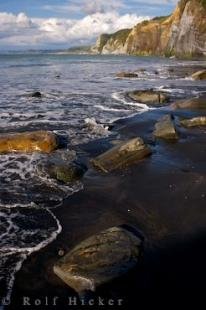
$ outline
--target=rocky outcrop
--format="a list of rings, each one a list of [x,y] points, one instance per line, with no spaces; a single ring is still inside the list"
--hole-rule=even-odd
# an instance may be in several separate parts
[[[103,54],[121,54],[144,55],[163,55],[170,56],[174,55],[182,57],[202,56],[206,56],[206,25],[205,21],[206,11],[206,4],[205,0],[180,0],[173,14],[167,17],[158,17],[149,21],[145,21],[136,25],[132,30],[123,30],[114,34],[104,35],[99,38],[95,47],[96,51]],[[120,34],[124,31],[123,41]]]
[[[171,106],[171,108],[175,110],[178,109],[206,109],[206,96],[201,96],[203,97],[197,97],[185,100],[180,100],[176,102],[174,102]]]
[[[126,167],[137,162],[137,161],[142,159],[146,157],[151,154],[151,150],[148,146],[144,144],[143,140],[140,138],[135,138],[125,142],[123,142],[118,144],[111,149],[104,153],[100,155],[96,158],[92,160],[93,165],[98,169],[106,173],[117,169],[120,168]]]
[[[146,90],[140,91],[142,90],[138,90],[136,91],[128,92],[127,94],[131,99],[140,103],[146,104],[154,106],[159,106],[169,102],[169,98],[168,94],[162,92],[150,90]]]
[[[166,115],[163,117],[156,123],[154,132],[154,136],[157,138],[168,140],[174,140],[178,139],[178,135],[174,124],[172,119],[171,115]]]
[[[206,126],[206,116],[199,116],[201,117],[196,117],[189,119],[181,120],[180,124],[181,122],[181,126],[182,125],[185,127],[189,128],[193,127]]]
[[[116,77],[121,78],[137,78],[138,76],[138,74],[130,72],[120,72],[116,74]]]
[[[202,70],[200,71],[199,71],[193,74],[192,77],[194,80],[206,80],[206,70]]]
[[[17,152],[27,153],[36,152],[40,152],[49,153],[56,149],[58,145],[57,138],[55,134],[51,132],[45,131],[36,131],[32,132],[28,132],[11,134],[4,134],[0,135],[0,154],[4,153]]]
[[[121,227],[112,227],[89,238],[82,242],[57,262],[53,269],[55,274],[69,286],[73,288],[77,293],[81,294],[87,291],[95,291],[96,287],[122,275],[137,264],[141,251],[142,240],[133,232]]]

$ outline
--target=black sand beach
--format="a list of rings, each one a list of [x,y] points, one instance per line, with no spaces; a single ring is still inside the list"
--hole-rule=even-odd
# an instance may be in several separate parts
[[[28,296],[31,309],[35,308],[35,299],[41,299],[42,309],[55,308],[52,297],[58,296],[57,307],[64,309],[68,308],[68,297],[78,297],[73,291],[54,275],[52,268],[54,263],[59,259],[58,252],[62,248],[66,253],[74,246],[87,237],[109,227],[125,224],[137,227],[144,237],[144,251],[137,268],[122,278],[100,287],[94,295],[97,299],[100,295],[106,303],[110,297],[116,300],[123,299],[123,307],[130,305],[137,307],[146,295],[145,306],[150,297],[154,296],[157,300],[161,299],[161,295],[167,293],[175,298],[181,291],[190,290],[194,293],[205,288],[206,234],[206,215],[205,211],[206,201],[206,169],[205,160],[206,152],[205,127],[186,129],[178,125],[178,119],[182,117],[191,117],[199,115],[205,115],[204,111],[174,110],[164,108],[145,113],[115,122],[112,130],[116,135],[79,146],[82,151],[82,159],[91,166],[83,179],[84,189],[63,202],[63,207],[52,210],[61,223],[62,227],[62,232],[55,241],[39,252],[32,254],[24,264],[22,270],[17,273],[10,309],[25,309],[23,298]],[[153,152],[151,156],[128,168],[114,173],[104,174],[94,170],[89,162],[94,157],[112,146],[112,141],[116,138],[126,140],[138,136],[142,137],[150,146]],[[174,116],[180,138],[177,142],[170,142],[154,139],[152,134],[155,122],[163,115],[169,112]],[[78,300],[76,310],[81,307]],[[46,295],[49,299],[45,300]]]

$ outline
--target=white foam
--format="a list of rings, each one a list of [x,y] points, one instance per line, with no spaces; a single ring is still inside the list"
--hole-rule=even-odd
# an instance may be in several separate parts
[[[112,94],[112,98],[118,101],[119,101],[125,105],[130,106],[137,107],[139,112],[151,110],[149,109],[152,109],[145,104],[131,101],[128,101],[125,97],[125,93],[121,92],[115,92]]]
[[[24,209],[17,209],[13,212],[7,211],[10,209],[14,209],[14,206],[4,206],[0,212],[1,230],[3,229],[6,231],[0,235],[0,256],[1,260],[0,267],[0,286],[4,288],[4,294],[0,296],[5,300],[10,300],[16,272],[20,269],[25,259],[34,252],[38,251],[56,239],[58,235],[62,230],[59,220],[56,217],[51,210],[47,209],[42,210],[36,206],[29,205]],[[42,226],[39,230],[38,226],[38,221],[41,221],[41,217],[43,216],[42,212],[47,212],[44,230],[42,222]],[[27,221],[26,227],[22,228],[21,225],[21,219]],[[53,222],[52,226],[48,226],[49,215]],[[32,216],[28,217],[27,214],[29,208]]]
[[[52,242],[61,231],[61,226],[58,220],[47,206],[51,203],[51,207],[60,205],[64,199],[75,192],[80,190],[84,187],[80,181],[73,184],[63,185],[52,179],[45,173],[40,174],[37,168],[38,164],[48,160],[48,155],[34,153],[32,154],[12,154],[0,155],[0,180],[1,184],[0,191],[0,259],[0,290],[4,286],[4,297],[10,298],[16,272],[20,269],[22,264],[26,257],[36,251],[38,251]],[[58,155],[54,152],[52,156]],[[42,222],[42,216],[44,219]]]
[[[176,88],[170,88],[163,85],[162,86],[156,87],[154,88],[157,90],[164,91],[162,92],[169,93],[176,93],[183,94],[186,92],[182,89]]]
[[[122,109],[112,108],[101,105],[95,105],[95,107],[103,111],[119,112],[128,112],[128,110],[126,109]]]

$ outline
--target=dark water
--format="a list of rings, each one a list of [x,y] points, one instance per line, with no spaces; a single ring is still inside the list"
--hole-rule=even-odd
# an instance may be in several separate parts
[[[95,56],[84,56],[33,54],[0,55],[0,87],[1,91],[0,104],[0,133],[43,129],[50,130],[64,137],[68,142],[67,149],[55,151],[51,156],[62,158],[69,158],[73,148],[94,139],[107,136],[111,134],[108,130],[108,125],[117,119],[148,111],[150,107],[127,100],[126,91],[136,89],[161,89],[169,93],[173,99],[195,96],[205,91],[205,82],[195,82],[185,76],[197,66],[204,66],[202,62],[190,62],[155,58]],[[0,256],[0,297],[10,296],[15,274],[28,255],[52,242],[61,231],[61,224],[52,212],[52,207],[61,205],[62,200],[77,191],[82,190],[82,185],[79,181],[71,185],[65,186],[40,173],[37,168],[39,163],[48,159],[48,155],[32,154],[33,155],[11,154],[9,155],[0,155]],[[133,79],[119,79],[115,77],[116,73],[122,71],[137,71],[142,68],[147,69],[138,73],[140,77]],[[42,94],[42,98],[32,98],[31,93],[39,90]]]

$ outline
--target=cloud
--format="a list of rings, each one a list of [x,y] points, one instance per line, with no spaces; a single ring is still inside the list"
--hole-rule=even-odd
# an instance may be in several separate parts
[[[111,0],[107,2],[108,1],[102,0],[92,0],[88,1],[84,1],[83,4],[83,8],[84,12],[88,14],[101,13],[111,12],[116,11],[120,8],[124,6],[123,5],[122,1],[118,0]]]
[[[41,18],[30,18],[23,13],[20,13],[16,15],[9,13],[0,13],[0,47],[18,48],[22,47],[31,48],[67,47],[74,45],[85,44],[89,44],[94,41],[102,33],[108,32],[111,33],[123,28],[129,28],[149,17],[141,17],[134,14],[128,14],[120,15],[116,12],[100,12],[87,15],[81,19]]]
[[[111,0],[107,2],[108,1],[102,0],[89,0],[91,1],[85,0],[69,0],[71,1],[67,1],[65,4],[55,5],[44,5],[42,9],[52,11],[54,12],[63,13],[67,12],[68,14],[71,13],[78,13],[80,12],[88,14],[102,13],[118,11],[120,8],[124,7],[123,0]]]

